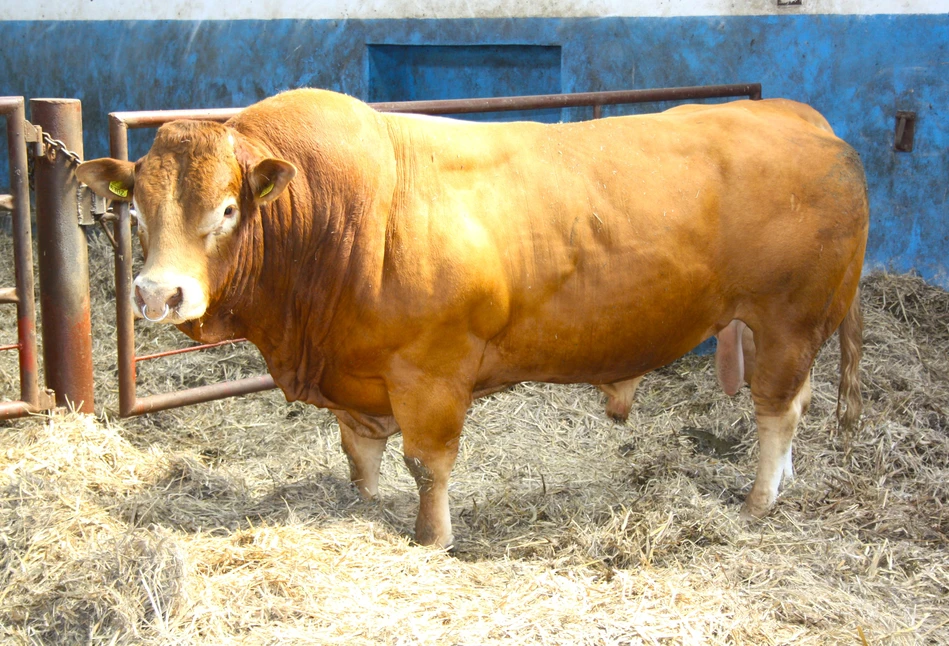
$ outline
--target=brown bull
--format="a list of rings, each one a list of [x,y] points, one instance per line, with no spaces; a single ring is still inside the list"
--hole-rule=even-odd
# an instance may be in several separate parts
[[[809,369],[822,343],[841,328],[843,425],[852,426],[861,410],[857,369],[862,341],[857,290],[869,225],[865,178],[859,158],[811,108],[786,101],[736,102],[718,106],[685,106],[661,114],[552,125],[531,123],[475,124],[444,119],[381,114],[353,98],[325,91],[297,90],[260,102],[224,124],[179,121],[161,127],[149,153],[135,164],[110,160],[87,161],[78,171],[81,180],[111,200],[134,199],[146,261],[132,293],[136,310],[204,342],[245,336],[260,349],[276,382],[290,400],[303,400],[336,411],[354,480],[364,495],[376,495],[379,465],[387,436],[402,430],[405,462],[418,483],[420,503],[415,536],[420,543],[446,546],[452,542],[447,486],[471,398],[520,381],[626,383],[681,356],[706,338],[726,330],[738,347],[725,357],[732,385],[742,383],[734,363],[742,358],[739,322],[753,331],[756,367],[750,378],[761,444],[757,476],[742,513],[763,516],[773,504],[783,475],[791,473],[791,440],[810,395]]]

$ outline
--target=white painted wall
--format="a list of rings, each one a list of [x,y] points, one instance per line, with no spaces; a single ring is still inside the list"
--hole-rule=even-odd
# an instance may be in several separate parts
[[[802,6],[779,7],[775,0],[436,0],[0,0],[0,20],[143,20],[325,19],[476,18],[532,17],[599,17],[618,16],[641,17],[817,14],[928,14],[949,13],[949,0],[802,0]]]

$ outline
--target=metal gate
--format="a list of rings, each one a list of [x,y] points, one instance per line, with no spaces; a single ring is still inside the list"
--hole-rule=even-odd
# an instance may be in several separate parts
[[[217,383],[184,390],[139,397],[136,392],[136,363],[143,361],[243,341],[237,340],[215,344],[201,345],[144,356],[136,356],[134,341],[134,317],[130,297],[132,282],[132,235],[128,202],[113,202],[114,214],[117,218],[115,236],[117,247],[115,262],[120,416],[126,417],[276,388],[273,379],[267,375]],[[603,105],[627,104],[717,98],[745,97],[757,100],[761,98],[761,84],[722,85],[622,91],[450,100],[377,103],[372,105],[379,111],[431,114],[453,114],[560,108],[592,107],[592,118],[601,118]],[[241,108],[227,109],[117,112],[109,114],[110,134],[110,155],[116,159],[128,161],[128,129],[156,128],[166,122],[182,119],[196,119],[222,122],[239,113]]]
[[[0,419],[8,419],[51,408],[53,404],[51,396],[39,387],[32,243],[28,171],[27,143],[24,99],[20,97],[0,97],[0,114],[5,118],[8,151],[11,195],[0,195],[0,209],[11,212],[14,250],[15,286],[0,288],[0,304],[15,304],[17,309],[17,342],[0,344],[0,351],[18,351],[20,394],[19,400],[0,402]]]

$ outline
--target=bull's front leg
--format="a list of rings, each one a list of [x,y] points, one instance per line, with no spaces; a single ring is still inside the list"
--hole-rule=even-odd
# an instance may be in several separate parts
[[[382,459],[387,441],[386,437],[371,437],[371,431],[360,424],[348,414],[334,411],[340,430],[341,444],[349,463],[351,481],[364,499],[370,500],[378,498],[378,486]]]
[[[421,378],[406,389],[400,388],[389,391],[395,417],[402,429],[405,462],[418,487],[419,507],[415,530],[416,541],[422,545],[432,545],[446,548],[452,546],[453,538],[449,508],[448,488],[449,478],[458,453],[460,437],[466,412],[471,400],[470,391],[456,384]]]

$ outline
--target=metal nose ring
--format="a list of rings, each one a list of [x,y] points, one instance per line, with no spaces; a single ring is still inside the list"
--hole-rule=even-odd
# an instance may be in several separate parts
[[[152,318],[148,316],[147,312],[148,308],[147,304],[143,303],[141,309],[142,316],[148,321],[153,322],[159,322],[163,320],[168,316],[170,309],[168,303],[165,304],[163,313],[160,317],[156,318]]]

